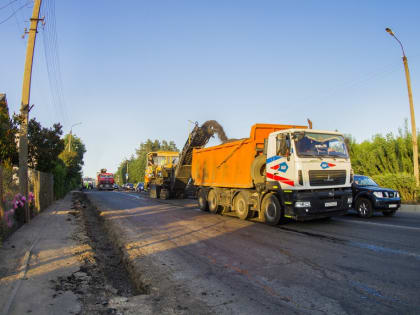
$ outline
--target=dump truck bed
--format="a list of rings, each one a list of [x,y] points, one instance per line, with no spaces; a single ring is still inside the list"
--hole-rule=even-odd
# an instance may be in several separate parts
[[[192,156],[191,175],[195,186],[202,186],[223,187],[234,188],[253,188],[254,186],[251,176],[251,165],[256,156],[262,153],[264,146],[264,140],[267,139],[269,134],[276,131],[294,128],[308,128],[305,126],[283,125],[271,124],[256,124],[251,127],[250,137],[216,146],[200,149],[194,149]]]

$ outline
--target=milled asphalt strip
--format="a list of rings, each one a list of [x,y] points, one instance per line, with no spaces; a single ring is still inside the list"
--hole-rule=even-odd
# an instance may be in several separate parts
[[[379,226],[395,228],[410,230],[420,231],[420,228],[418,227],[414,227],[398,225],[388,224],[371,222],[367,221],[355,220],[343,219],[336,217],[335,216],[334,220],[344,222],[351,222],[351,223],[372,225]]]
[[[11,295],[8,300],[2,311],[2,314],[5,315],[9,314],[10,309],[15,299],[17,293],[26,275],[28,268],[33,249],[40,239],[43,234],[42,231],[46,231],[45,227],[49,224],[53,217],[53,215],[57,214],[58,210],[55,210],[52,214],[50,218],[48,218],[48,219],[44,225],[44,227],[33,242],[30,248],[25,253],[24,257],[24,261],[20,269],[21,269],[16,283]]]

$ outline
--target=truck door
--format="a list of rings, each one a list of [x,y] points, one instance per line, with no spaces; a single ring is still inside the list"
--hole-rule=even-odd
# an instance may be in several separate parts
[[[295,162],[292,145],[291,144],[291,137],[289,132],[269,136],[267,152],[266,175],[268,181],[278,181],[283,189],[287,189],[295,186],[296,175]]]

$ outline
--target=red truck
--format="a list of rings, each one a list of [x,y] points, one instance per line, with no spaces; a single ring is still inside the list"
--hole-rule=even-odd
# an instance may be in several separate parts
[[[100,169],[102,170],[98,173],[97,174],[96,182],[96,186],[98,190],[113,190],[114,182],[114,177],[112,173],[107,173],[107,170],[105,169]]]

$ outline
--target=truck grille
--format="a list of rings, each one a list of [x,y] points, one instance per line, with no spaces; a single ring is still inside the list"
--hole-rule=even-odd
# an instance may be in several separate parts
[[[309,172],[309,177],[310,185],[313,186],[324,186],[341,185],[345,184],[346,180],[346,171],[344,170],[312,170],[310,171]]]

